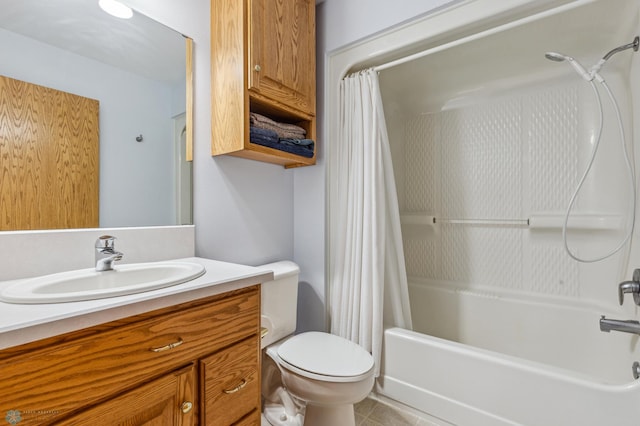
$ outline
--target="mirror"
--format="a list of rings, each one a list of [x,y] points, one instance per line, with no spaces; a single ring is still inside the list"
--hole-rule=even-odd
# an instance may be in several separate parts
[[[0,0],[0,48],[3,58],[0,62],[0,76],[99,101],[99,145],[99,227],[178,225],[192,223],[191,163],[187,157],[191,144],[191,40],[135,11],[131,19],[120,19],[109,15],[99,8],[97,0]],[[11,153],[7,153],[6,125],[14,126],[13,132],[22,132],[23,123],[17,119],[1,121],[4,106],[0,104],[0,170],[2,203],[12,202],[25,190],[15,181],[8,196],[7,174],[11,172]],[[65,163],[64,169],[85,166]],[[55,204],[64,205],[65,199],[56,199]],[[74,157],[70,156],[64,160],[73,163]]]

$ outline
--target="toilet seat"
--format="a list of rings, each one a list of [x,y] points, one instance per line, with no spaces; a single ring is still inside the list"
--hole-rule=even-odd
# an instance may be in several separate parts
[[[373,373],[374,362],[372,356],[359,345],[339,336],[321,332],[307,332],[291,337],[277,347],[277,354],[284,367],[303,376],[322,381],[339,382],[352,382],[362,380]]]

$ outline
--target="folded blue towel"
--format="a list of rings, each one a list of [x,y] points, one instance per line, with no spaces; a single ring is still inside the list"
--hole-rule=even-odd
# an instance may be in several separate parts
[[[313,150],[314,145],[314,141],[310,139],[300,139],[284,138],[280,138],[280,143],[291,145],[295,145],[308,147],[308,149]]]
[[[261,128],[254,127],[250,127],[250,139],[253,143],[254,140],[262,140],[266,142],[270,142],[277,143],[279,140],[278,134],[273,130]]]
[[[314,154],[314,142],[309,139],[279,139],[278,135],[275,131],[268,129],[253,127],[250,127],[250,142],[261,145],[308,158],[312,158]],[[290,141],[307,141],[309,142],[295,143]]]

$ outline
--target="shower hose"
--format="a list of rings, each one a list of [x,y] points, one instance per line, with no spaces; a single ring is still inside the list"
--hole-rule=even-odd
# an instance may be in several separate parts
[[[631,204],[631,222],[625,236],[617,246],[606,254],[595,258],[585,259],[572,252],[568,244],[567,237],[567,231],[570,215],[578,195],[582,188],[584,183],[590,172],[596,157],[600,143],[603,129],[603,108],[601,96],[593,80],[588,81],[593,91],[598,104],[599,118],[599,123],[590,159],[586,168],[571,198],[566,211],[562,231],[563,242],[565,250],[570,257],[577,261],[585,263],[594,263],[609,258],[621,250],[632,237],[635,227],[636,205],[636,187],[634,167],[633,168],[627,148],[623,123],[619,107],[615,97],[604,79],[597,73],[593,76],[604,88],[614,108],[617,118],[621,144],[626,167],[628,172]]]

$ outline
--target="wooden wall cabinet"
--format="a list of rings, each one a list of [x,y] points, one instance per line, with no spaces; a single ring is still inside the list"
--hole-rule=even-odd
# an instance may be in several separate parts
[[[278,121],[296,124],[306,129],[308,138],[316,140],[315,25],[315,2],[311,0],[211,0],[212,134],[212,156],[226,154],[293,167],[315,164],[316,156],[307,158],[251,143],[249,139],[249,111],[257,112]]]
[[[4,379],[0,391],[0,412],[20,417],[20,425],[151,425],[203,425],[260,424],[260,350],[259,315],[260,299],[259,285],[223,295],[184,304],[0,351],[0,376]]]

